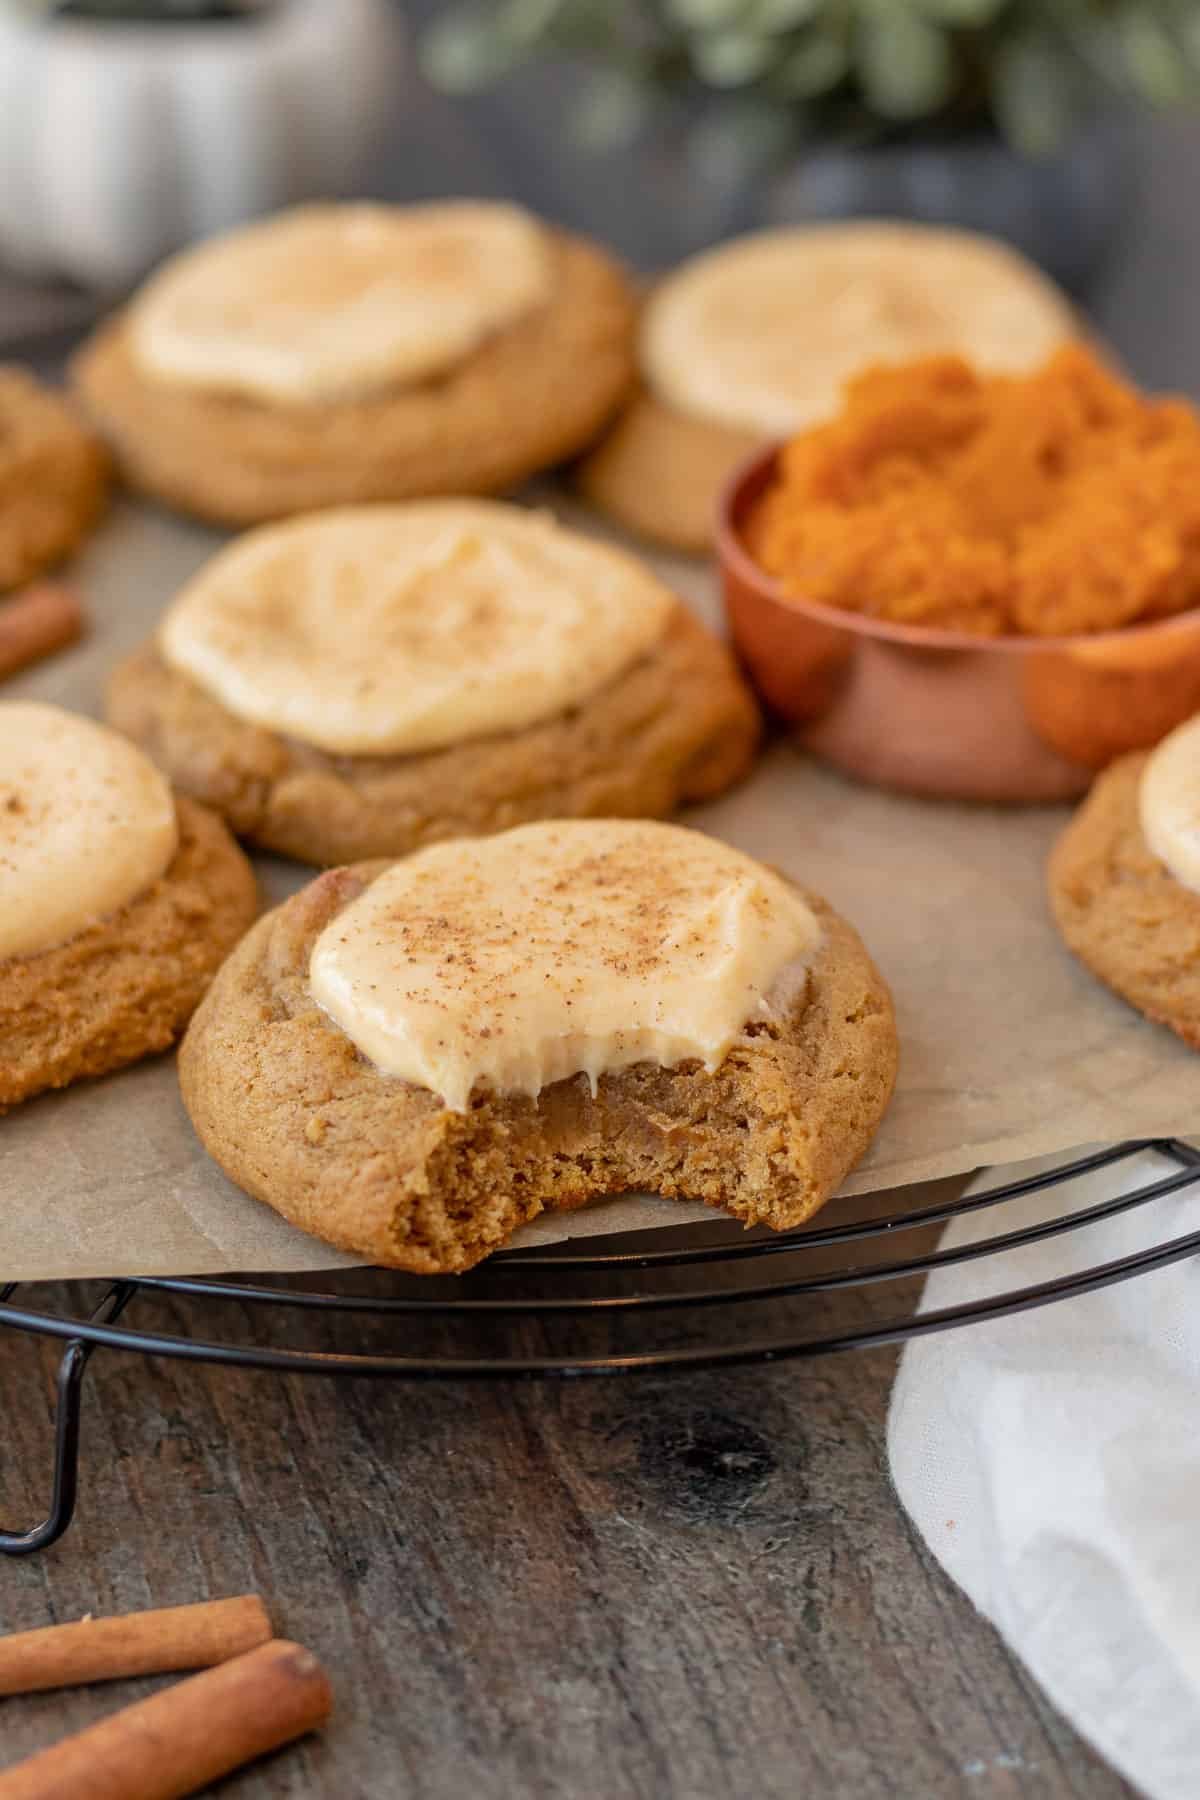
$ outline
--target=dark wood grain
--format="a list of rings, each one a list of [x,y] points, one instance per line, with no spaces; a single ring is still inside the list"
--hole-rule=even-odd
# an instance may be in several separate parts
[[[260,1590],[280,1630],[313,1647],[335,1680],[339,1711],[328,1734],[228,1783],[229,1794],[371,1796],[705,1800],[710,1796],[1077,1796],[1113,1800],[1129,1791],[1077,1741],[915,1542],[889,1489],[882,1436],[895,1353],[878,1351],[789,1366],[591,1383],[422,1387],[265,1376],[98,1353],[89,1374],[84,1489],[79,1522],[58,1547],[34,1560],[0,1565],[0,1621],[10,1630],[106,1611]],[[0,1520],[28,1524],[43,1503],[55,1349],[15,1338],[0,1343]],[[917,1297],[914,1283],[685,1317],[659,1315],[646,1342],[665,1346],[740,1331],[825,1330],[902,1314]],[[0,1702],[0,1766],[118,1703],[109,1689]],[[287,1315],[210,1309],[143,1294],[130,1315],[137,1326],[297,1342]],[[414,1325],[308,1320],[299,1340],[317,1349],[412,1347]],[[528,1354],[561,1345],[564,1327],[536,1321],[518,1328]],[[878,1197],[841,1205],[863,1215]]]

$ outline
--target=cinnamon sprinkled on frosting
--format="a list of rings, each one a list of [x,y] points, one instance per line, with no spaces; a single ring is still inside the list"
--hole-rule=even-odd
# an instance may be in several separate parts
[[[323,932],[313,949],[309,977],[315,999],[378,1068],[435,1091],[453,1110],[466,1110],[473,1089],[536,1094],[548,1083],[584,1072],[594,1084],[601,1074],[647,1060],[669,1066],[694,1058],[715,1069],[749,1020],[797,999],[821,931],[811,911],[787,882],[733,848],[681,827],[637,821],[582,821],[532,825],[482,840],[459,840],[423,851],[385,872]]]
[[[666,587],[633,557],[562,527],[549,515],[495,502],[454,500],[330,510],[252,532],[226,548],[183,589],[160,626],[159,646],[166,661],[217,698],[235,716],[335,754],[386,755],[424,752],[493,733],[520,730],[566,711],[595,693],[658,643],[678,602]]]
[[[111,729],[53,706],[30,702],[0,703],[0,959],[31,954],[69,939],[93,921],[114,912],[151,886],[163,874],[179,843],[175,807],[169,785],[142,752]]]

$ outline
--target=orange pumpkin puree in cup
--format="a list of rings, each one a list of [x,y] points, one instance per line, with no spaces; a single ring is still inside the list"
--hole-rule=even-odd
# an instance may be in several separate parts
[[[751,553],[788,596],[895,622],[980,634],[1064,635],[1099,632],[1168,616],[1200,605],[1200,415],[1186,400],[1145,396],[1081,344],[1066,347],[1038,372],[1026,377],[983,376],[960,358],[947,356],[870,370],[849,385],[840,415],[783,446],[775,477],[749,516],[745,536]]]

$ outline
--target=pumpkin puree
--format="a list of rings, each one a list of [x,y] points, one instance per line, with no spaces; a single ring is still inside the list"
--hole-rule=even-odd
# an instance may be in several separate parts
[[[831,423],[803,433],[783,447],[775,480],[749,517],[745,541],[761,565],[792,596],[886,620],[993,636],[1006,633],[1049,635],[1099,632],[1166,616],[1200,604],[1200,415],[1183,399],[1145,397],[1080,345],[1072,345],[1030,377],[985,377],[956,356],[872,369],[848,385],[843,412]]]

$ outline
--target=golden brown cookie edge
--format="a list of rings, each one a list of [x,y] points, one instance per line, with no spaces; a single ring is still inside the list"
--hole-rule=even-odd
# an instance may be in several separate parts
[[[441,837],[483,834],[549,816],[665,816],[681,805],[712,799],[742,778],[751,767],[762,731],[758,708],[728,649],[680,601],[655,648],[582,704],[537,726],[436,751],[395,758],[334,757],[245,723],[146,647],[112,671],[105,717],[151,756],[181,790],[222,813],[236,833],[266,848],[319,866],[403,854]]]
[[[136,369],[121,314],[95,331],[71,362],[71,378],[86,410],[112,447],[130,485],[183,511],[226,526],[246,526],[334,505],[503,492],[538,472],[581,452],[603,427],[634,379],[636,299],[628,278],[613,258],[592,242],[555,231],[563,272],[561,293],[553,303],[492,338],[448,376],[415,388],[335,406],[285,409],[154,380]]]
[[[68,398],[16,365],[0,364],[0,595],[31,580],[69,557],[102,519],[111,497],[111,463],[105,447]]]
[[[1097,978],[1151,1020],[1170,1029],[1193,1048],[1200,1049],[1200,896],[1183,887],[1151,852],[1142,834],[1138,806],[1139,783],[1148,753],[1137,752],[1119,759],[1101,774],[1056,843],[1047,864],[1047,884],[1053,916],[1067,947]]]
[[[720,492],[741,462],[763,446],[764,438],[674,410],[645,387],[639,388],[616,417],[608,430],[575,467],[575,480],[581,494],[596,509],[640,537],[686,553],[702,554],[712,546]]]

